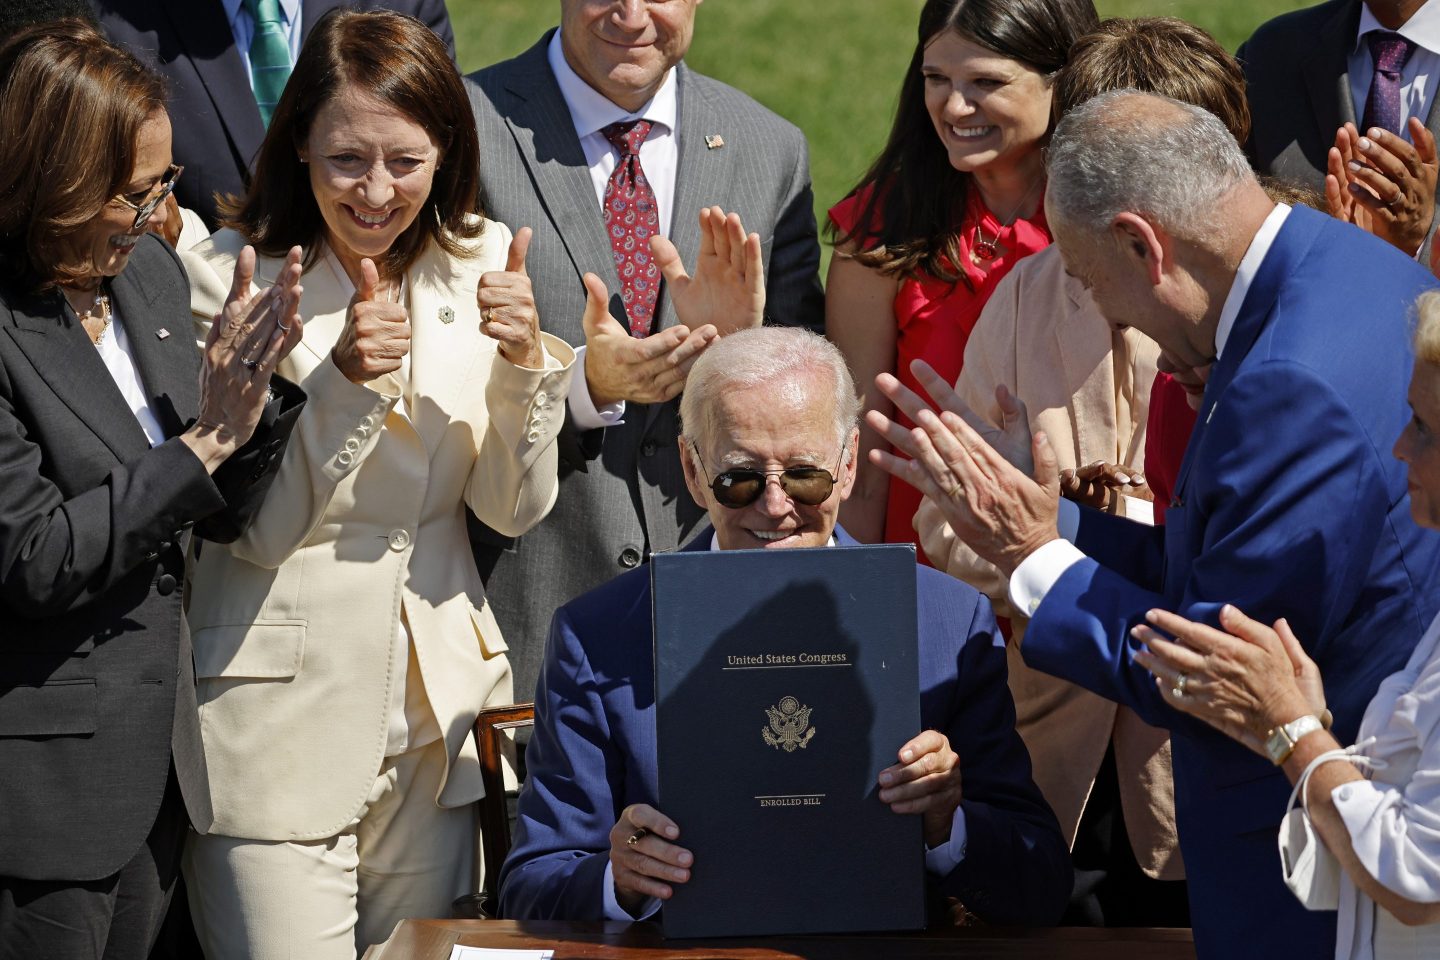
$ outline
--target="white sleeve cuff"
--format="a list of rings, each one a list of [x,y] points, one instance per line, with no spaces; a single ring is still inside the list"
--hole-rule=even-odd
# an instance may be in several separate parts
[[[602,882],[603,895],[604,899],[603,908],[604,919],[627,922],[648,919],[658,911],[661,901],[657,898],[649,898],[643,905],[641,913],[637,916],[633,916],[620,905],[616,897],[613,876],[613,864],[607,861]]]
[[[1047,543],[1029,555],[1015,570],[1010,580],[1008,594],[1013,609],[1033,618],[1046,595],[1063,574],[1075,563],[1086,556],[1067,539],[1057,539]],[[1062,508],[1060,527],[1063,536],[1065,512]]]
[[[576,426],[583,430],[612,427],[622,424],[626,405],[623,400],[597,408],[590,394],[585,375],[586,346],[582,345],[575,348],[575,361],[571,370],[571,384],[568,393],[568,403],[571,417]]]
[[[966,820],[963,807],[957,807],[953,816],[952,829],[949,839],[944,843],[932,849],[926,849],[925,860],[927,871],[939,877],[947,876],[951,872],[962,862],[965,857],[968,839]]]
[[[1058,502],[1057,531],[1062,539],[1073,544],[1077,539],[1081,515],[1080,507],[1073,502],[1063,498]]]
[[[1126,495],[1122,495],[1119,514],[1129,520],[1150,526],[1154,526],[1154,505],[1152,501]]]

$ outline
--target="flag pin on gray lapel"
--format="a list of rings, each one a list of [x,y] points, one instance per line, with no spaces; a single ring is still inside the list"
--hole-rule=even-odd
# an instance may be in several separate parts
[[[717,134],[712,134],[704,136],[704,141],[707,149],[712,150],[723,148],[725,146],[725,142],[722,136]]]
[[[446,305],[440,307],[438,311],[438,319],[445,324],[449,324],[453,322],[455,317],[453,309],[450,306]]]
[[[165,328],[161,328],[156,331],[156,339],[164,340],[170,336],[170,332]]]

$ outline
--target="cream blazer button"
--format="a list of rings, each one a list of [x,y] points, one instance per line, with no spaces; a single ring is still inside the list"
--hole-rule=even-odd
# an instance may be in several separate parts
[[[404,550],[409,546],[411,539],[410,534],[405,529],[397,529],[390,532],[387,538],[389,547],[392,551],[399,552]]]

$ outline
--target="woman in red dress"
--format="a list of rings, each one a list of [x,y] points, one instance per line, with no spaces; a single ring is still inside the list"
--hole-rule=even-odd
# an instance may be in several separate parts
[[[1040,250],[1051,242],[1043,211],[1044,165],[1041,150],[1050,130],[1052,76],[1064,63],[1072,43],[1099,23],[1092,0],[929,0],[921,12],[916,49],[901,89],[897,114],[885,149],[853,191],[829,211],[836,250],[827,279],[827,333],[846,355],[857,383],[864,386],[866,408],[897,416],[873,384],[876,374],[890,371],[923,396],[909,369],[913,359],[924,359],[949,383],[959,375],[968,336],[993,288],[1018,259]],[[912,523],[921,495],[907,484],[889,484],[887,474],[867,462],[868,448],[883,441],[865,431],[856,490],[840,514],[846,529],[863,542],[914,542],[919,547]]]

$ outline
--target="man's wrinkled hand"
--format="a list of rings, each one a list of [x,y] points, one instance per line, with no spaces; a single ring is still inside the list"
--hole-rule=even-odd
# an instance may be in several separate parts
[[[673,894],[673,885],[687,883],[694,860],[692,853],[674,842],[679,836],[679,826],[650,805],[636,804],[625,808],[610,832],[609,854],[617,902],[634,917],[638,914],[648,899],[668,900]]]
[[[880,786],[879,799],[899,814],[921,814],[923,821],[923,830],[927,847],[934,848],[946,842],[951,834],[954,814],[962,798],[962,779],[958,755],[952,750],[947,737],[937,731],[927,730],[903,745],[897,753],[898,762],[882,770],[877,778]]]
[[[924,361],[914,361],[912,371],[940,409],[932,408],[890,374],[877,375],[876,386],[916,425],[909,430],[874,409],[866,413],[866,422],[903,456],[880,449],[870,450],[870,462],[913,486],[932,501],[959,538],[1008,577],[1024,558],[1051,540],[1058,539],[1056,526],[1060,488],[1055,454],[1043,432],[1030,438],[1031,471],[1019,470],[1010,460],[1019,456],[1013,448],[1003,455],[972,426],[983,422]],[[987,426],[989,436],[1011,447],[1022,434],[1030,437],[1024,404],[1010,397],[1005,430]]]
[[[608,311],[608,289],[597,275],[587,273],[584,277],[587,294],[587,306],[582,320],[586,341],[585,370],[586,383],[595,406],[600,407],[619,402],[653,403],[666,401],[681,393],[690,364],[719,335],[710,324],[693,331],[682,324],[667,328],[644,338],[634,338]]]

